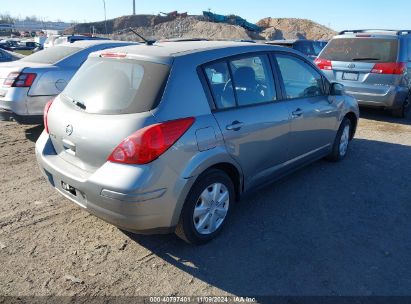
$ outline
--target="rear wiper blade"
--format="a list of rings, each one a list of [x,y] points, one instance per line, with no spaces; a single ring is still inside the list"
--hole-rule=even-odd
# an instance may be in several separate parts
[[[77,101],[74,99],[65,95],[66,98],[70,100],[70,102],[74,103],[75,105],[84,110],[86,109],[86,105],[85,104],[80,102],[81,101]]]
[[[78,101],[73,100],[73,103],[80,108],[84,110],[86,109],[86,105]]]
[[[380,58],[366,57],[362,57],[360,58],[353,58],[352,61],[364,61],[371,60],[376,61],[381,60]]]

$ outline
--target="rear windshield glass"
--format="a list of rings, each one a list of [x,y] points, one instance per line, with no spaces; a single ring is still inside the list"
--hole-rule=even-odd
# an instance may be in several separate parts
[[[316,41],[314,42],[313,43],[313,47],[315,56],[318,56],[319,54],[325,46],[328,43],[320,41]]]
[[[295,49],[301,52],[306,55],[315,56],[319,55],[318,54],[318,52],[316,55],[313,45],[313,43],[309,41],[298,41],[300,42],[296,42],[294,48]]]
[[[394,39],[361,38],[343,38],[339,39],[334,39],[328,43],[325,49],[321,54],[321,58],[334,61],[355,61],[390,62],[396,62],[398,50],[398,40]]]
[[[54,64],[67,57],[82,50],[81,48],[64,46],[55,46],[57,47],[48,48],[25,57],[19,61],[25,61],[30,62],[50,64]]]
[[[169,73],[169,66],[167,65],[143,61],[94,58],[89,58],[78,71],[69,83],[63,92],[62,95],[66,102],[70,102],[77,105],[87,113],[106,114],[136,113],[145,112],[151,110],[156,106],[162,90]]]

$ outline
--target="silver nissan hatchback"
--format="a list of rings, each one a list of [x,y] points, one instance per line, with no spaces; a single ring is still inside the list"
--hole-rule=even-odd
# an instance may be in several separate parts
[[[36,156],[42,171],[52,186],[63,195],[96,216],[125,230],[143,233],[175,232],[187,242],[198,244],[211,240],[222,230],[236,201],[245,193],[261,185],[279,178],[309,163],[324,157],[337,161],[344,157],[355,132],[359,115],[358,105],[355,99],[344,94],[343,86],[337,83],[330,83],[312,62],[292,50],[274,46],[235,42],[196,41],[192,42],[167,42],[119,48],[92,53],[61,94],[45,107],[45,129],[36,143]]]

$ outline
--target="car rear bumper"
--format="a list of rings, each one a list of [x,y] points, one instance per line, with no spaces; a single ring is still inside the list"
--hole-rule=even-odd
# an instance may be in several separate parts
[[[28,115],[28,112],[25,99],[24,97],[16,99],[12,99],[4,97],[0,97],[0,110],[4,110],[7,111],[14,113],[18,115]]]
[[[0,121],[9,121],[13,120],[18,122],[20,124],[42,124],[43,122],[43,115],[19,115],[8,110],[0,109]]]
[[[360,77],[359,81],[343,80],[343,73],[346,71],[336,68],[332,70],[324,70],[323,72],[330,81],[335,81],[344,85],[346,93],[356,98],[360,106],[379,107],[391,109],[394,109],[402,107],[410,91],[410,88],[404,84],[403,77],[402,75],[388,75],[374,74],[370,73],[365,75],[360,73]]]
[[[85,171],[67,162],[60,157],[55,152],[48,134],[43,132],[36,144],[36,155],[38,163],[42,172],[52,186],[63,195],[90,213],[124,230],[141,233],[163,233],[172,232],[178,221],[176,214],[180,210],[181,205],[185,198],[192,183],[192,178],[187,179],[181,178],[172,170],[165,168],[162,179],[141,167],[118,164],[108,162],[93,173]],[[124,182],[124,176],[127,176],[127,183]]]
[[[386,89],[379,93],[372,92],[368,91],[364,88],[352,87],[345,85],[345,90],[347,94],[354,96],[357,100],[360,106],[381,107],[392,109],[398,108],[402,107],[407,98],[409,93],[408,88],[404,87],[396,86],[392,86],[386,87]]]
[[[9,88],[7,89],[0,89],[0,110],[12,112],[15,120],[22,123],[42,123],[42,119],[44,108],[46,104],[53,96],[28,96],[28,88]]]

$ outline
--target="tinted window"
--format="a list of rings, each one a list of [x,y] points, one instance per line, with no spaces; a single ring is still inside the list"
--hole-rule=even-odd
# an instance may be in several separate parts
[[[236,105],[234,96],[233,87],[231,83],[231,79],[229,70],[226,62],[219,62],[208,65],[204,69],[208,79],[210,86],[211,91],[217,108],[221,109],[234,107]]]
[[[67,57],[75,53],[79,52],[82,48],[63,46],[58,46],[50,48],[35,53],[25,57],[19,61],[25,61],[30,62],[50,64],[54,64]]]
[[[411,38],[409,38],[408,41],[408,58],[411,62]]]
[[[337,38],[339,39],[334,39],[329,42],[321,54],[321,58],[334,61],[361,61],[384,62],[397,62],[398,44],[398,40],[396,39],[359,38]]]
[[[148,111],[153,109],[156,105],[161,92],[169,73],[169,66],[155,63],[133,60],[123,60],[94,58],[90,58],[85,62],[66,87],[62,94],[63,98],[67,102],[79,102],[85,106],[84,111],[91,113],[108,114],[135,113]]]
[[[317,55],[313,47],[313,42],[309,41],[299,41],[295,43],[294,49],[298,50],[299,51],[306,55],[316,56]]]
[[[276,93],[272,74],[269,60],[266,55],[248,57],[230,61],[230,65],[233,73],[233,82],[235,89],[237,100],[239,106],[262,103],[276,100]]]
[[[325,46],[328,43],[320,41],[315,41],[314,43],[313,41],[314,55],[316,56],[320,55],[319,54]]]
[[[313,68],[304,61],[293,56],[278,54],[276,56],[285,87],[287,99],[310,97],[324,95],[321,75]]]

